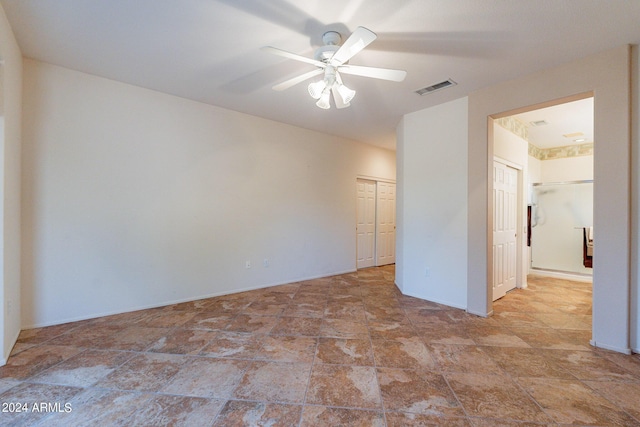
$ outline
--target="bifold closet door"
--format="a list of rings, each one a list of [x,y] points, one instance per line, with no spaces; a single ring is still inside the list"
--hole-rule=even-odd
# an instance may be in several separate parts
[[[381,266],[395,263],[396,216],[396,185],[392,183],[377,182],[377,199],[376,203],[377,207],[376,250],[376,265]]]
[[[374,266],[376,261],[375,255],[376,237],[376,182],[367,180],[357,179],[357,192],[356,196],[357,200],[356,213],[357,219],[356,224],[357,252],[356,256],[358,269]]]

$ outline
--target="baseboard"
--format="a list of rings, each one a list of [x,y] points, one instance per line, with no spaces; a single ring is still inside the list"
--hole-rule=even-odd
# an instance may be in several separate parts
[[[19,338],[20,331],[18,331],[15,335],[12,341],[11,340],[12,343],[9,348],[9,350],[5,357],[1,358],[0,361],[0,366],[4,366],[7,362],[13,348],[17,342],[18,336]]]
[[[632,349],[628,348],[621,348],[613,346],[606,345],[598,343],[594,340],[590,340],[590,344],[595,347],[613,351],[629,355],[632,354]]]
[[[467,310],[465,306],[461,306],[447,301],[443,301],[434,299],[429,299],[409,293],[404,293],[403,291],[403,295],[408,296],[419,299],[434,303],[443,305],[463,310]]]
[[[529,272],[530,275],[570,280],[583,282],[588,283],[592,283],[593,279],[591,275],[587,275],[577,274],[559,271],[548,270],[534,269],[530,269]]]
[[[119,314],[162,307],[170,305],[210,298],[243,292],[251,291],[270,287],[283,285],[321,278],[342,275],[356,272],[358,270],[352,269],[328,274],[311,276],[300,278],[291,281],[283,282],[271,283],[255,286],[246,287],[203,295],[195,297],[191,297],[182,299],[172,300],[156,304],[138,306],[124,310],[118,310],[89,315],[63,319],[58,321],[38,323],[27,325],[23,325],[21,329],[31,329],[58,325],[86,320]]]
[[[471,310],[467,310],[466,309],[467,313],[475,315],[480,317],[487,318],[492,316],[493,314],[493,310],[492,310],[487,313],[476,312]]]

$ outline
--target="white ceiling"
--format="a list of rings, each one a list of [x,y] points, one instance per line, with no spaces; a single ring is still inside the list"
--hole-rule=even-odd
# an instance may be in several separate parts
[[[395,128],[402,115],[464,96],[477,89],[628,43],[640,43],[640,0],[231,0],[1,0],[24,56],[85,72],[266,118],[390,148],[395,148]],[[261,46],[269,45],[310,57],[326,29],[338,29],[346,36],[358,26],[365,26],[378,34],[378,39],[352,60],[350,64],[405,69],[409,74],[403,83],[397,83],[344,75],[343,81],[358,92],[348,109],[320,110],[308,94],[305,82],[283,92],[272,91],[272,85],[311,70],[314,66],[270,55],[259,50]],[[458,82],[456,86],[425,96],[415,95],[414,90],[448,79]]]
[[[512,116],[520,121],[528,127],[528,141],[539,148],[549,148],[594,142],[594,125],[593,98],[587,98],[581,100],[565,103]],[[547,124],[535,125],[535,122],[542,122]]]

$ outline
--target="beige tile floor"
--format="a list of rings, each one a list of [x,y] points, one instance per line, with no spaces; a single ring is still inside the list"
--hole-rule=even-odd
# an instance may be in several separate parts
[[[531,277],[527,290],[516,290],[494,304],[495,316],[485,319],[469,315],[463,311],[401,295],[393,284],[394,266],[362,270],[355,273],[51,327],[23,331],[7,365],[0,369],[0,401],[9,412],[0,412],[0,425],[85,426],[158,426],[162,425],[209,426],[386,426],[439,425],[466,426],[605,425],[629,426],[640,425],[640,355],[628,356],[592,348],[589,344],[591,319],[591,284]],[[53,405],[34,412],[41,402]]]

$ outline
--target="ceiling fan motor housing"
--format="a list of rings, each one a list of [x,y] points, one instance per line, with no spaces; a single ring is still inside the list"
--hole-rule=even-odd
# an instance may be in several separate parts
[[[328,31],[323,34],[323,35],[322,39],[324,44],[327,45],[339,45],[341,41],[341,34],[335,31]]]
[[[340,33],[333,31],[329,31],[324,33],[322,38],[324,45],[317,48],[314,54],[314,59],[326,63],[340,47],[341,37]]]

